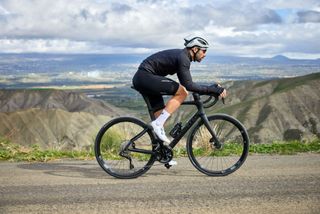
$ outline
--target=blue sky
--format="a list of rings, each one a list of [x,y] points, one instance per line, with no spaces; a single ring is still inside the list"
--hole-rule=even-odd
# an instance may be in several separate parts
[[[289,1],[281,0],[212,0],[198,1],[180,0],[75,0],[71,1],[63,0],[0,0],[0,52],[9,52],[20,53],[29,52],[52,53],[151,53],[162,49],[183,47],[183,38],[192,35],[199,35],[205,37],[212,46],[207,54],[225,55],[268,57],[281,54],[294,58],[320,58],[320,0],[293,0]]]

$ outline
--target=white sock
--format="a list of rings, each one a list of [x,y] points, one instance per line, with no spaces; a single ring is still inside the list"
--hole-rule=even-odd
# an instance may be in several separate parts
[[[157,125],[162,126],[163,126],[166,121],[170,116],[170,112],[169,114],[166,110],[163,110],[161,114],[159,116],[155,121]]]

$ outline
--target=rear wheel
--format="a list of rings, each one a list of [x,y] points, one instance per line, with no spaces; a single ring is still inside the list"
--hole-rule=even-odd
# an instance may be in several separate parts
[[[120,117],[112,120],[103,126],[96,137],[95,144],[95,155],[98,162],[104,171],[117,178],[135,178],[145,173],[151,167],[155,160],[155,158],[152,154],[154,138],[152,132],[145,123],[135,118],[129,117]],[[138,150],[142,152],[137,152]]]
[[[209,123],[216,135],[218,142],[210,142],[212,137],[202,120],[193,129],[188,137],[187,146],[187,150],[189,158],[194,166],[203,173],[210,176],[224,176],[234,172],[244,163],[248,154],[249,146],[249,138],[245,127],[236,119],[228,115],[222,114],[217,114],[208,117]]]

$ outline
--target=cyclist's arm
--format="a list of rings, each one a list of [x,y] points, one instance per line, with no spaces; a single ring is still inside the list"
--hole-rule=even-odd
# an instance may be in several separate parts
[[[206,86],[198,84],[193,82],[192,79],[189,68],[190,68],[190,65],[184,64],[183,63],[180,67],[180,69],[177,73],[178,78],[181,84],[182,85],[189,91],[196,92],[200,94],[216,94],[220,95],[223,92],[224,88],[223,88],[217,84],[215,84],[211,86]]]

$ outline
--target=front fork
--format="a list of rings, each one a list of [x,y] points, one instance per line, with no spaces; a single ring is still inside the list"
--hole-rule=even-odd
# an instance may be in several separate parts
[[[214,143],[212,144],[214,145],[216,149],[221,149],[222,147],[222,143],[219,141],[215,132],[211,126],[209,122],[208,118],[205,114],[201,114],[200,116],[202,120],[203,121],[205,126],[208,130],[212,137],[210,140],[210,143]]]

